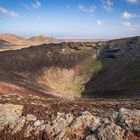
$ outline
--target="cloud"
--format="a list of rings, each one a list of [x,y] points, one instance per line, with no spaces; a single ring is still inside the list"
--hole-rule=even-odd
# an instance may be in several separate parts
[[[132,26],[131,25],[131,23],[126,21],[126,22],[121,23],[125,26],[128,27]]]
[[[27,9],[39,9],[41,7],[41,3],[38,1],[33,2],[35,3],[27,4],[22,4],[24,8],[25,7]]]
[[[132,18],[136,17],[136,14],[125,11],[125,12],[122,13],[122,18],[128,20]]]
[[[41,7],[41,3],[39,1],[35,1],[37,2],[31,4],[31,7],[35,9],[37,9]]]
[[[113,7],[114,4],[112,0],[101,0],[103,7],[103,8],[109,12],[112,11]]]
[[[37,16],[37,20],[40,21],[44,20],[43,19],[43,17],[41,16]]]
[[[18,13],[15,12],[11,10],[5,9],[7,8],[0,7],[0,13],[4,14],[11,17],[18,17]]]
[[[103,23],[99,20],[97,20],[97,23],[100,27],[102,24]]]
[[[135,25],[130,22],[126,21],[127,22],[122,22],[123,25],[129,29],[129,30],[134,31],[140,28],[140,26],[139,25]]]
[[[23,4],[21,5],[27,9],[30,9],[30,5],[26,4]]]
[[[136,4],[140,2],[140,0],[126,0],[127,2],[132,4]]]
[[[87,6],[81,4],[78,6],[79,10],[81,10],[83,12],[91,14],[95,11],[96,7],[95,5]]]

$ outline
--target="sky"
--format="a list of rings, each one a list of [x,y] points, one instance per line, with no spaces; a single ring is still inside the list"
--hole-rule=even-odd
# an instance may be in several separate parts
[[[52,37],[59,37],[90,38],[104,39],[111,38],[118,38],[132,36],[136,36],[140,35],[140,0],[0,0],[0,34],[7,33],[14,34],[27,37],[35,35],[39,35],[43,34]]]

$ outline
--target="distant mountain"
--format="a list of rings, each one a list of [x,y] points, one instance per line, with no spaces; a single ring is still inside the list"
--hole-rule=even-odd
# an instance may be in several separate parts
[[[27,40],[24,38],[11,34],[2,34],[0,35],[0,39],[1,39],[8,42],[12,44],[19,45],[27,44]]]
[[[29,40],[34,41],[38,40],[39,41],[47,41],[45,40],[49,39],[49,37],[42,35],[38,35],[40,36],[34,36],[28,39]]]
[[[28,39],[21,37],[11,34],[1,34],[0,37],[0,39],[10,43],[12,44],[25,46],[36,45],[47,43],[55,43],[60,41],[58,39],[50,38],[46,36],[41,35],[39,36],[35,36]]]
[[[46,44],[53,43],[68,42],[91,42],[104,41],[106,40],[102,40],[88,39],[58,39],[50,37],[43,35],[34,36],[29,38],[25,38],[11,34],[0,34],[0,39],[7,42],[11,45],[12,44],[14,46],[16,46],[15,49],[19,49],[30,46],[37,45]]]
[[[0,40],[0,46],[9,46],[14,45],[9,42],[5,41],[1,39]]]
[[[37,44],[50,43],[55,43],[60,41],[58,39],[50,38],[46,36],[42,35],[38,35],[40,36],[34,36],[28,39],[28,41],[32,44]]]

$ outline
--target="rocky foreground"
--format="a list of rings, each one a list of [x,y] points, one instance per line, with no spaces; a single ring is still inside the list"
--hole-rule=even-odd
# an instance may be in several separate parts
[[[0,138],[3,140],[55,140],[116,140],[140,140],[140,106],[139,101],[135,100],[134,101],[128,100],[124,101],[124,100],[112,101],[99,99],[98,101],[85,99],[81,100],[69,101],[58,100],[50,98],[46,99],[32,96],[24,97],[19,96],[15,95],[0,95]]]

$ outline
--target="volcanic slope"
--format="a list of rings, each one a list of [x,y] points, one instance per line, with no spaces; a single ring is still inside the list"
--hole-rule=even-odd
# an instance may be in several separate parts
[[[66,97],[103,97],[122,97],[139,97],[140,95],[139,93],[140,89],[139,85],[140,83],[140,37],[131,37],[133,38],[128,38],[103,42],[96,42],[73,43],[73,42],[54,44],[46,44],[35,46],[30,47],[25,49],[10,51],[0,52],[0,79],[1,83],[6,83],[15,85],[22,88],[40,91],[45,94],[49,93],[53,95],[61,96]]]

